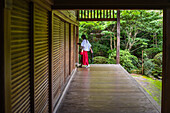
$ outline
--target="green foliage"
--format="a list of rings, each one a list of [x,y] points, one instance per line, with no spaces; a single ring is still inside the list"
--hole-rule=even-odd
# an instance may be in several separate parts
[[[96,64],[107,64],[107,58],[105,57],[99,56],[97,56],[93,58],[93,63]]]
[[[152,72],[152,75],[156,77],[161,76],[162,76],[162,52],[158,53],[157,55],[155,55],[154,59],[155,67]]]
[[[130,52],[126,50],[120,50],[120,63],[128,72],[132,72],[130,71],[137,69],[138,62],[138,58],[135,56],[130,54]],[[112,50],[108,51],[109,55],[109,59],[113,59],[112,60],[116,59],[116,50],[110,51]]]
[[[156,56],[155,54],[154,60],[155,64],[160,65],[158,66],[162,66],[162,52],[158,53]]]
[[[112,58],[108,58],[107,60],[107,64],[116,64],[116,59]]]
[[[155,55],[162,51],[162,48],[147,48],[149,49],[144,49],[144,53],[145,53],[147,58],[152,59],[153,59]]]
[[[162,76],[162,52],[158,53],[157,55],[154,55],[156,56],[152,59],[145,58],[144,63],[144,74],[149,76],[153,76],[159,78],[159,76]]]
[[[109,49],[107,46],[98,42],[94,43],[92,43],[92,47],[94,55],[94,57],[97,56],[103,56],[107,57],[107,55],[108,57],[107,52]]]
[[[144,75],[150,76],[151,74],[152,76],[152,72],[153,70],[155,65],[153,61],[153,59],[151,59],[145,58],[144,61],[144,65],[143,63],[144,67]]]

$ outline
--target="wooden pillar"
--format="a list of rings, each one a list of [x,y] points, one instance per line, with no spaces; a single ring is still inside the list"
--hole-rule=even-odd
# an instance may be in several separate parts
[[[3,65],[4,79],[3,77],[4,87],[2,88],[5,88],[3,93],[5,93],[5,98],[3,100],[5,101],[4,108],[5,112],[3,113],[8,113],[8,112],[10,113],[11,111],[11,84],[10,82],[11,78],[10,74],[11,76],[11,51],[10,47],[11,49],[11,43],[10,45],[11,39],[11,34],[10,30],[11,20],[12,1],[10,0],[6,0],[6,1],[4,0],[5,4],[3,11],[5,11],[2,13],[4,13],[2,17],[4,22],[4,23],[0,25],[0,26],[3,25],[3,29],[4,33],[2,33],[4,36],[3,40],[2,37],[0,39],[0,45],[1,45],[0,47],[2,47],[3,44],[3,48],[0,49],[0,50],[3,49],[3,51],[0,51],[1,52],[5,52],[1,55],[0,55],[1,57],[0,60],[5,60],[0,63],[2,63],[1,66]],[[3,59],[1,59],[1,58],[5,58]],[[2,39],[3,41],[1,42]]]
[[[170,89],[169,91],[170,87],[170,31],[169,33],[170,29],[170,8],[167,8],[163,10],[163,37],[163,72],[162,87],[162,111],[160,112],[165,113],[170,113],[170,106],[169,108],[170,102]]]
[[[0,66],[0,74],[1,72],[0,81],[0,90],[1,88],[0,95],[0,106],[1,104],[0,109],[0,113],[4,113],[5,111],[5,93],[4,95],[5,89],[5,84],[4,80],[5,78],[4,65],[5,67],[4,60],[5,60],[4,53],[5,50],[4,45],[4,17],[3,19],[4,15],[4,0],[0,0],[0,18],[1,16],[0,21],[0,32],[1,36],[0,41],[0,63],[1,61]]]
[[[117,46],[116,59],[116,64],[119,64],[120,58],[119,59],[120,53],[120,10],[117,10]]]
[[[49,112],[52,113],[53,111],[53,82],[52,67],[52,52],[53,54],[52,49],[52,31],[53,33],[52,29],[53,19],[53,14],[51,10],[49,13]]]
[[[77,43],[79,43],[79,27],[77,25],[76,29],[76,52],[77,58],[76,59],[76,63],[79,63],[79,53],[78,55],[79,51],[79,45]]]

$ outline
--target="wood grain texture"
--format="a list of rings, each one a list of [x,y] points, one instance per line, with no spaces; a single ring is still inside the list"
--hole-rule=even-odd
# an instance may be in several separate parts
[[[34,4],[34,83],[35,101],[35,112],[38,113],[45,112],[49,112],[49,13],[47,9],[38,4]]]
[[[120,58],[120,10],[117,10],[117,42],[116,46],[117,44],[116,51],[116,64],[119,64]]]
[[[139,84],[135,83],[133,78],[128,75],[121,67],[120,65],[91,65],[91,67],[89,68],[78,68],[77,72],[74,77],[69,88],[61,105],[57,113],[111,113],[159,113],[159,111],[157,110],[149,99],[143,91],[139,88]]]
[[[10,99],[11,103],[11,107],[10,111],[13,112],[30,112],[30,29],[29,31],[30,25],[30,9],[29,2],[25,0],[13,0],[13,3],[11,13],[10,36],[11,34],[10,45],[11,64],[10,83],[11,87],[10,91],[11,95],[10,93],[11,98]]]
[[[170,73],[170,68],[169,70],[170,64],[170,50],[169,52],[170,46],[170,31],[169,33],[170,27],[170,21],[169,23],[170,17],[170,8],[167,8],[163,10],[164,12],[163,19],[163,23],[164,29],[163,27],[164,32],[163,41],[163,80],[162,87],[163,85],[162,92],[162,113],[169,113],[170,111],[169,103],[170,103],[170,76],[169,77]]]
[[[5,76],[5,64],[4,60],[5,62],[5,56],[4,58],[5,54],[4,41],[5,36],[4,38],[4,18],[1,17],[4,17],[4,0],[0,0],[0,18],[1,16],[0,21],[0,32],[1,36],[0,41],[0,55],[1,53],[0,58],[0,63],[1,61],[0,66],[0,74],[1,72],[0,81],[0,90],[1,88],[0,94],[0,98],[1,102],[0,100],[0,105],[3,105],[1,106],[0,107],[0,112],[3,113],[5,112],[5,80],[4,82]]]

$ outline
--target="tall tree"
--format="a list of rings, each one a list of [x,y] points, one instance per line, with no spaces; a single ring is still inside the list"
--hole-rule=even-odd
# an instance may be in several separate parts
[[[125,49],[129,50],[130,52],[135,43],[136,43],[142,40],[139,38],[143,38],[145,37],[149,34],[154,32],[160,32],[161,28],[162,28],[160,24],[161,23],[162,15],[162,11],[154,10],[125,10],[121,11],[121,28],[122,32],[126,37],[126,41],[127,39],[125,46],[126,44]],[[142,36],[138,37],[138,34],[142,34],[140,33],[145,32]],[[160,28],[158,31],[158,26],[160,26]]]

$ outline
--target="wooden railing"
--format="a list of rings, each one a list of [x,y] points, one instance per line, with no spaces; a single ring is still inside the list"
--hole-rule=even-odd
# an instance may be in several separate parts
[[[114,15],[114,10],[107,10],[109,9],[105,10],[106,9],[102,10],[79,10],[78,13],[77,17],[78,15],[78,20],[81,21],[116,21],[116,19]]]

